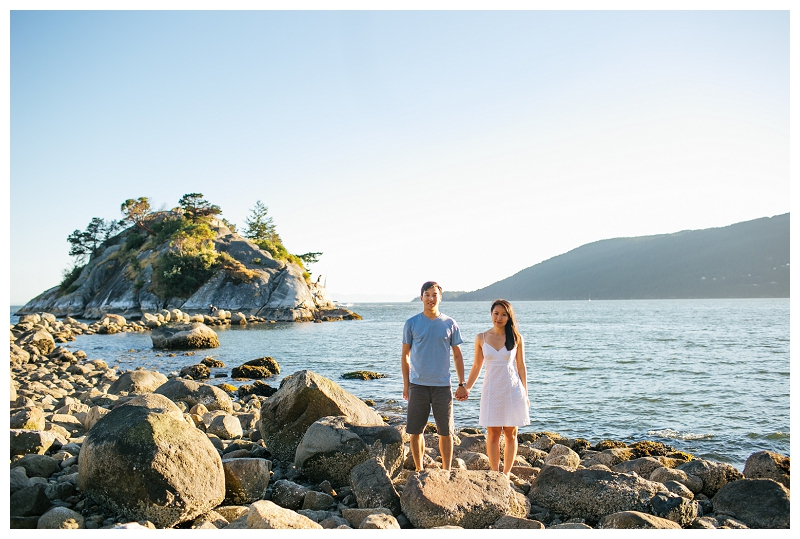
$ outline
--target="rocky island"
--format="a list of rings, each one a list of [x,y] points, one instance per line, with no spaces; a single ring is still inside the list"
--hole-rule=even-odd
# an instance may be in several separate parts
[[[120,314],[131,320],[140,320],[143,314],[175,309],[191,314],[208,314],[212,307],[277,321],[337,320],[359,318],[356,314],[336,306],[319,280],[313,282],[303,263],[314,260],[322,253],[288,254],[260,200],[252,211],[245,236],[235,233],[235,226],[220,218],[220,208],[205,201],[200,193],[189,193],[182,198],[179,206],[169,211],[151,212],[146,198],[128,200],[121,206],[126,219],[115,223],[94,218],[85,231],[75,231],[68,239],[79,262],[87,258],[86,264],[78,264],[66,274],[63,282],[29,301],[16,314],[46,312],[62,317],[100,319],[109,314]],[[130,225],[119,233],[113,234],[126,224]]]

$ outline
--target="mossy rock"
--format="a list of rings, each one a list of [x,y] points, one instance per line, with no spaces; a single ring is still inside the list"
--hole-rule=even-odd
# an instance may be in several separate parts
[[[251,385],[243,385],[238,388],[237,393],[238,397],[242,398],[246,396],[253,395],[269,397],[277,391],[277,389],[272,387],[266,383],[257,380]]]
[[[341,377],[347,379],[354,379],[369,380],[373,379],[386,378],[386,375],[379,373],[371,371],[353,371],[346,373],[342,374]]]
[[[193,380],[205,379],[209,378],[210,374],[210,369],[205,365],[200,364],[196,365],[193,365],[182,368],[179,376],[189,378]]]
[[[229,394],[233,394],[237,392],[237,388],[231,384],[225,383],[223,383],[216,386],[217,387],[218,387],[224,391]]]
[[[223,368],[226,366],[223,362],[212,357],[205,357],[200,363],[210,368]]]
[[[596,451],[602,451],[607,449],[624,448],[629,447],[623,442],[616,441],[610,440],[604,440],[589,449]]]
[[[375,405],[375,401],[371,399],[362,399],[364,403],[371,407],[374,407]]]
[[[674,451],[676,449],[660,442],[648,441],[641,441],[629,445],[628,447],[632,450],[634,457],[632,458],[638,458],[650,456],[665,456]]]
[[[482,431],[478,428],[471,427],[467,427],[460,429],[461,434],[476,435],[482,434]],[[517,437],[519,439],[521,435]]]
[[[271,357],[264,357],[249,361],[240,366],[233,369],[231,375],[234,378],[239,378],[256,379],[267,378],[280,373],[280,368],[277,362]]]
[[[688,462],[694,460],[695,458],[693,455],[682,451],[674,451],[667,454],[666,456],[670,458],[684,460]]]
[[[580,438],[576,438],[571,445],[571,449],[580,455],[582,455],[585,451],[589,449],[591,445],[586,439]]]
[[[435,423],[428,422],[425,427],[424,432],[424,434],[436,434],[438,431]]]

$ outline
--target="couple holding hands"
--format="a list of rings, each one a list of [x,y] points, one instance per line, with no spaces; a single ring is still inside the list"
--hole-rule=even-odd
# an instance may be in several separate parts
[[[455,396],[458,401],[466,401],[485,363],[486,369],[481,395],[479,425],[487,428],[487,453],[492,471],[500,471],[500,436],[505,434],[505,448],[502,472],[508,477],[514,464],[517,450],[517,427],[530,425],[524,347],[511,304],[499,298],[491,306],[492,329],[476,335],[474,361],[467,380],[464,382],[464,365],[460,345],[463,341],[457,324],[453,319],[441,313],[438,308],[442,298],[442,287],[430,280],[421,287],[422,312],[408,319],[404,325],[401,364],[403,379],[403,398],[408,401],[406,430],[410,437],[410,447],[416,470],[423,470],[424,442],[423,433],[430,413],[433,412],[439,436],[439,445],[443,469],[450,469],[453,451],[452,434],[454,430],[452,407],[453,396],[450,379],[450,349],[459,381]]]

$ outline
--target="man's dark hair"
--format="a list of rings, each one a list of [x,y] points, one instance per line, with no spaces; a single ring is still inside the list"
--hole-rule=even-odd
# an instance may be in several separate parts
[[[442,288],[437,282],[433,281],[428,281],[422,285],[421,292],[420,296],[424,295],[425,291],[433,287],[439,288],[438,289],[441,295],[442,293],[443,295],[443,290]]]

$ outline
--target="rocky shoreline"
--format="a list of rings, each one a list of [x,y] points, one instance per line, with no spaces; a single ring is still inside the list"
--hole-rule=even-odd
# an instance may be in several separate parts
[[[489,470],[485,436],[479,429],[461,429],[455,436],[453,470],[441,470],[436,432],[426,433],[425,471],[414,473],[403,423],[383,416],[333,381],[307,370],[284,377],[278,390],[258,381],[246,389],[203,383],[196,371],[169,375],[141,369],[123,372],[83,353],[56,346],[80,332],[148,331],[147,321],[121,324],[110,316],[90,326],[44,313],[23,319],[11,328],[10,435],[11,528],[150,528],[217,529],[296,528],[367,529],[462,528],[549,529],[572,528],[789,528],[789,457],[766,451],[751,454],[742,472],[728,464],[700,459],[656,442],[625,443],[608,440],[569,439],[552,432],[520,433],[518,456],[510,478]],[[278,368],[265,360],[255,367]]]

